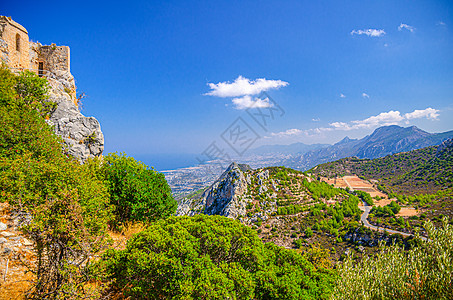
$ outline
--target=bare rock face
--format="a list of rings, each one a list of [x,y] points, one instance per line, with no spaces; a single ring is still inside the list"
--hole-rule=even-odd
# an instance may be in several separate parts
[[[93,117],[86,117],[80,113],[79,109],[75,103],[73,92],[75,89],[74,78],[69,71],[56,71],[49,74],[47,78],[50,86],[49,93],[49,99],[58,105],[51,115],[48,123],[54,127],[54,132],[62,138],[67,146],[65,151],[74,157],[82,163],[90,157],[99,156],[102,154],[104,147],[104,137],[98,121]]]
[[[177,215],[188,215],[190,216],[203,213],[209,215],[221,215],[226,217],[235,218],[235,219],[246,214],[246,209],[247,199],[244,197],[247,191],[248,185],[251,180],[250,174],[243,174],[247,171],[251,170],[250,166],[234,163],[232,163],[222,175],[208,188],[199,196],[186,198],[180,200],[176,214]]]
[[[244,215],[246,210],[246,205],[245,201],[241,201],[241,196],[244,195],[247,190],[247,180],[242,170],[240,165],[233,162],[217,181],[204,193],[203,198],[205,198],[205,214],[212,215],[222,215],[227,217],[236,218],[240,215]]]

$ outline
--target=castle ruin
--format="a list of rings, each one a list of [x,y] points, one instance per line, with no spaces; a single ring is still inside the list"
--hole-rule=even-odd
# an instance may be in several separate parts
[[[51,114],[47,122],[53,128],[54,132],[62,138],[66,145],[64,151],[81,162],[85,161],[90,157],[101,156],[104,148],[104,137],[98,121],[93,117],[86,117],[80,112],[77,98],[74,78],[70,72],[70,50],[68,46],[44,45],[30,41],[27,30],[21,25],[14,21],[10,17],[0,16],[0,61],[15,73],[27,70],[47,79],[49,100],[57,104],[56,108]]]
[[[60,72],[70,72],[70,50],[68,46],[42,45],[37,42],[33,42],[29,40],[28,32],[23,26],[16,22],[10,17],[0,16],[0,55],[1,61],[7,65],[12,71],[16,72],[26,70],[32,71],[40,76],[49,76],[54,75]],[[68,92],[75,101],[76,96],[75,85],[68,87]]]

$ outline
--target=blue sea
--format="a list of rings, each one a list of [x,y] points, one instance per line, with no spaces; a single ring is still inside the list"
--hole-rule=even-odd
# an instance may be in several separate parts
[[[197,155],[199,158],[200,154],[176,153],[172,153],[170,154],[136,154],[132,155],[135,159],[140,161],[151,167],[158,171],[170,170],[187,167],[194,166],[198,164]]]

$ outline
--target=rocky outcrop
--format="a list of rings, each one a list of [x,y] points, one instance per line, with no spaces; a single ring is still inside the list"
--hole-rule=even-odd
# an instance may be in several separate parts
[[[63,139],[66,145],[65,150],[69,155],[71,155],[81,162],[83,162],[90,157],[99,156],[102,154],[104,147],[104,137],[98,121],[93,117],[86,117],[80,112],[72,93],[75,89],[74,78],[69,71],[59,71],[57,70],[47,75],[50,87],[49,92],[49,99],[58,105],[51,115],[48,122],[54,129],[55,133]]]
[[[245,173],[252,170],[248,165],[232,163],[220,177],[208,188],[198,196],[191,196],[181,199],[179,203],[176,215],[191,215],[203,213],[210,215],[220,215],[232,218],[237,218],[246,214],[246,210],[247,200],[244,196],[247,191],[248,184],[250,184],[251,178],[250,174]],[[260,176],[265,176],[264,173]]]
[[[277,209],[276,200],[277,196],[275,192],[278,189],[275,182],[270,176],[270,171],[267,169],[262,169],[252,170],[248,165],[242,164],[232,163],[216,181],[209,187],[178,200],[177,216],[186,215],[191,216],[196,214],[219,215],[231,218],[237,219],[245,224],[252,224],[259,221],[267,220],[269,216],[274,215]],[[254,203],[252,194],[258,193],[260,198],[259,202],[262,208],[259,210],[253,209]]]
[[[247,170],[247,167],[243,165],[241,166],[236,163],[232,163],[222,175],[209,189],[204,192],[203,197],[205,200],[205,214],[212,215],[222,215],[227,217],[236,218],[240,215],[244,215],[246,211],[246,201],[241,200],[241,196],[244,195],[247,190],[247,180],[242,170]]]

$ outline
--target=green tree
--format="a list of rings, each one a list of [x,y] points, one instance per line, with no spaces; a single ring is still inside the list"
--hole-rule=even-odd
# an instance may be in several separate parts
[[[104,162],[101,167],[100,171],[106,182],[109,188],[110,198],[110,202],[114,207],[115,221],[121,224],[128,221],[151,221],[170,216],[176,211],[177,203],[172,196],[171,190],[163,174],[149,168],[144,164],[131,157],[127,157],[124,153],[118,154],[112,153],[104,158]]]
[[[152,223],[148,228],[128,241],[126,249],[119,251],[111,250],[104,258],[102,264],[112,287],[135,299],[155,299],[159,298],[174,299],[327,299],[330,294],[333,278],[332,271],[316,267],[305,259],[297,252],[279,247],[271,243],[263,244],[254,231],[234,220],[219,216],[198,215],[193,217],[172,217]]]
[[[35,275],[36,280],[28,297],[35,299],[77,298],[86,294],[86,283],[91,279],[87,274],[92,258],[107,244],[106,233],[107,223],[110,217],[109,200],[107,189],[103,183],[95,178],[88,169],[63,154],[61,141],[44,121],[54,104],[48,102],[46,80],[28,72],[16,76],[3,66],[0,72],[0,202],[7,202],[14,208],[30,216],[29,222],[25,223],[21,230],[35,243],[37,262],[28,266]]]
[[[311,228],[309,227],[308,226],[305,230],[305,235],[308,239],[309,238],[313,236],[313,232]]]

